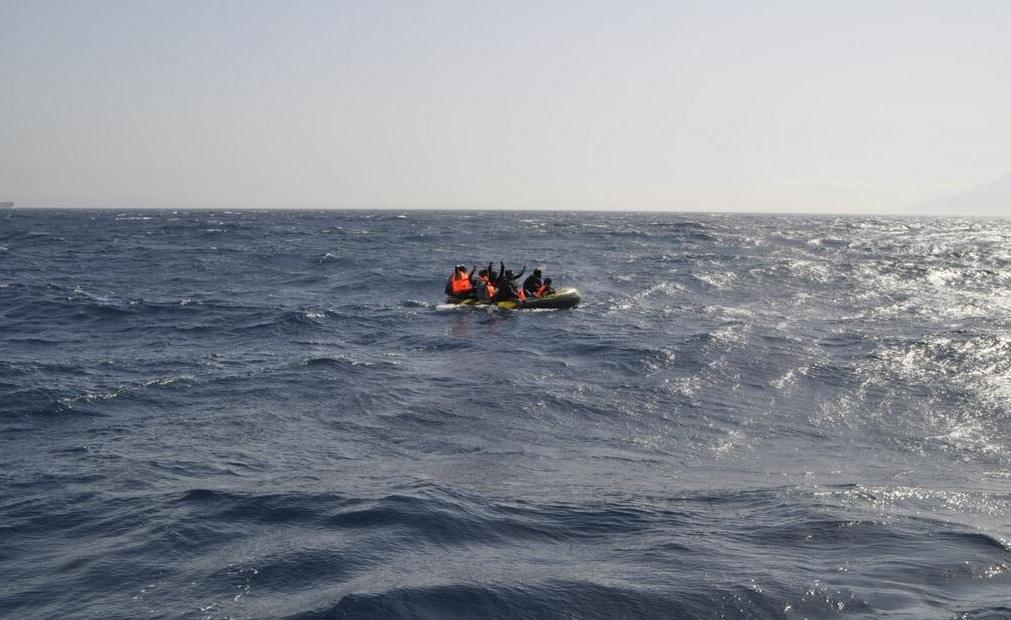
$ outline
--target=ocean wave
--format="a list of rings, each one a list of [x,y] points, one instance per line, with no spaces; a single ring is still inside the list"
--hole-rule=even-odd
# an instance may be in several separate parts
[[[0,337],[0,571],[18,578],[0,594],[0,609],[24,619],[95,615],[112,618],[539,617],[753,618],[1001,615],[1011,582],[1009,423],[1011,233],[1006,222],[893,218],[681,214],[436,212],[145,212],[140,220],[126,212],[16,211],[0,233]],[[483,257],[542,266],[558,281],[579,285],[585,300],[574,312],[466,311],[442,304],[447,268]]]

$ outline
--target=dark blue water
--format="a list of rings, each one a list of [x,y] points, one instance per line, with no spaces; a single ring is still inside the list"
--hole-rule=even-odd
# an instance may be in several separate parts
[[[93,211],[13,210],[0,217],[0,617],[23,619],[80,618],[290,619],[383,618],[1009,618],[1011,602],[1011,222],[1002,220],[659,214],[548,213]],[[510,268],[541,266],[557,285],[578,286],[585,301],[572,311],[494,311],[443,305],[442,287],[453,266],[503,259]]]

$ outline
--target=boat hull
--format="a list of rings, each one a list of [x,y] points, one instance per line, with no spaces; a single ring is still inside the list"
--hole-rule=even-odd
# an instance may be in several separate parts
[[[581,300],[581,293],[575,287],[565,287],[543,297],[533,298],[524,301],[512,300],[493,302],[482,301],[472,298],[457,298],[452,296],[447,299],[448,303],[467,306],[493,306],[504,309],[567,309],[575,307]]]

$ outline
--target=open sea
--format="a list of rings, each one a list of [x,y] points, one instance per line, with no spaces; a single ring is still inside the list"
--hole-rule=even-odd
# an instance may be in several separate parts
[[[1011,618],[1011,219],[548,212],[13,210],[0,212],[0,617],[14,619],[737,619],[863,618],[989,620]],[[501,261],[510,269],[541,267],[556,285],[579,287],[584,301],[574,310],[510,311],[445,305],[443,287],[454,265]]]

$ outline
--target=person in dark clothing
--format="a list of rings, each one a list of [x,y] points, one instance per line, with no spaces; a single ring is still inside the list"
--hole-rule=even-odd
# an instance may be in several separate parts
[[[556,291],[552,288],[552,279],[549,277],[544,279],[543,283],[539,289],[535,292],[534,297],[542,297],[552,294]]]
[[[497,272],[495,271],[493,262],[490,262],[487,268],[487,274],[490,282],[493,286],[496,285],[499,279],[502,275],[502,272]]]
[[[525,279],[523,283],[523,290],[529,299],[534,296],[540,288],[542,284],[541,275],[542,277],[542,272],[540,268],[535,268],[530,276]]]
[[[525,272],[526,267],[525,265],[519,274],[514,275],[512,271],[505,268],[504,263],[500,261],[500,266],[498,282],[496,284],[496,290],[495,301],[514,300],[518,300],[522,299],[518,288],[516,282]]]
[[[494,295],[494,286],[490,277],[488,269],[482,269],[478,275],[474,282],[474,289],[476,298],[481,301],[490,301]]]

